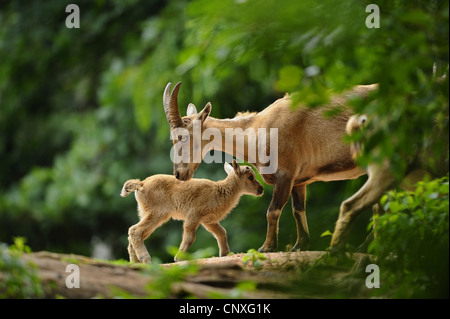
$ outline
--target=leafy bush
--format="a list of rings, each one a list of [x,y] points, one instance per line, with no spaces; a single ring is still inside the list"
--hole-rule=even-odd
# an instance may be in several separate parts
[[[23,298],[40,297],[43,295],[43,291],[36,273],[33,268],[20,257],[23,252],[29,252],[29,247],[25,245],[25,239],[20,237],[15,239],[15,243],[8,248],[4,243],[0,244],[0,298]]]
[[[380,269],[387,273],[384,286],[392,290],[392,285],[402,282],[395,290],[395,297],[448,297],[449,243],[449,179],[448,174],[446,177],[427,182],[419,182],[415,191],[396,192],[391,191],[381,199],[381,204],[387,213],[374,219],[376,235],[375,239],[369,247],[369,251],[377,256]]]
[[[262,267],[262,261],[266,260],[267,258],[261,253],[254,249],[249,249],[243,258],[243,263],[246,267],[249,262],[251,262],[252,266],[257,269],[261,269]]]

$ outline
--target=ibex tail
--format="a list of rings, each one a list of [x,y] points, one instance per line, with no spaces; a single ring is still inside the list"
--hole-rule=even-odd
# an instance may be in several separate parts
[[[130,179],[125,182],[121,192],[120,195],[123,197],[125,197],[129,195],[130,193],[135,191],[143,187],[143,182],[138,179]]]

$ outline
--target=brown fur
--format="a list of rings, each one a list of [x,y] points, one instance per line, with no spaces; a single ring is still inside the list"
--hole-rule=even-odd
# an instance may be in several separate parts
[[[332,97],[329,104],[318,108],[308,108],[300,105],[295,108],[291,107],[292,101],[289,95],[279,99],[265,109],[258,113],[223,120],[210,117],[211,107],[209,102],[201,112],[188,112],[188,116],[183,117],[183,122],[180,126],[189,130],[192,138],[192,122],[196,119],[202,121],[202,130],[212,127],[217,128],[221,131],[223,140],[214,149],[225,151],[225,128],[254,128],[278,128],[278,170],[273,174],[261,175],[267,183],[274,185],[273,197],[267,212],[267,220],[268,224],[265,242],[259,250],[263,252],[273,251],[277,249],[278,223],[281,212],[291,194],[293,212],[297,225],[297,240],[293,249],[309,249],[309,234],[305,211],[306,189],[307,185],[316,181],[326,181],[354,179],[367,173],[355,164],[350,151],[350,147],[342,141],[351,111],[346,105],[349,98],[356,96],[365,97],[372,91],[378,89],[376,84],[366,86],[357,86],[342,95]],[[192,157],[190,163],[174,164],[174,175],[181,180],[190,180],[200,163],[193,163]],[[247,153],[237,155],[234,147],[233,155],[254,164],[259,171],[265,164],[258,162],[258,154],[255,159],[249,159]],[[343,112],[332,117],[326,117],[324,113],[337,106],[343,108]],[[202,148],[209,142],[202,140]],[[171,125],[171,131],[177,126]]]
[[[227,178],[221,181],[215,182],[205,179],[192,179],[188,181],[181,181],[170,175],[154,175],[142,181],[135,179],[126,181],[120,195],[124,198],[134,191],[138,205],[140,221],[129,229],[129,244],[128,249],[131,262],[150,262],[150,256],[144,244],[144,240],[158,227],[170,218],[184,220],[182,242],[179,250],[186,253],[194,241],[196,229],[201,224],[217,238],[221,256],[225,256],[230,252],[225,229],[219,224],[236,205],[243,194],[258,196],[262,195],[263,189],[260,183],[256,180],[253,170],[248,166],[239,166],[234,160],[233,168],[226,162],[225,169],[228,174]],[[180,254],[176,254],[175,261],[180,260]]]

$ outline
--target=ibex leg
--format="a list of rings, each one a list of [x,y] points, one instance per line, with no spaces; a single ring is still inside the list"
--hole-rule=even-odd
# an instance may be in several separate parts
[[[135,263],[140,262],[139,259],[136,254],[135,249],[134,249],[131,241],[131,237],[129,235],[128,240],[129,242],[127,250],[128,248],[128,250],[130,261],[131,263]]]
[[[259,249],[258,251],[263,252],[271,252],[276,251],[278,243],[278,235],[279,219],[283,208],[288,200],[290,194],[292,189],[292,180],[280,179],[274,186],[274,190],[273,197],[267,212],[267,230],[266,239],[263,245]]]
[[[306,201],[306,185],[301,185],[293,187],[291,194],[292,206],[292,212],[296,222],[297,230],[297,241],[291,251],[302,250],[310,250],[310,238],[307,220],[305,207]]]
[[[365,241],[359,245],[357,251],[363,253],[367,252],[368,247],[371,242],[376,238],[376,223],[377,217],[384,214],[384,210],[381,208],[379,203],[377,203],[372,206],[373,216],[373,225],[372,229],[366,237]]]
[[[220,256],[225,256],[229,254],[230,252],[229,246],[227,241],[227,237],[226,230],[218,223],[212,223],[208,224],[202,224],[205,228],[208,231],[214,235],[217,240],[219,246]]]
[[[392,185],[395,180],[389,172],[387,167],[384,164],[383,167],[377,167],[373,174],[369,174],[369,178],[359,191],[354,195],[342,203],[341,205],[339,217],[331,241],[331,249],[332,253],[343,251],[352,224],[354,220],[361,212],[375,204],[380,198],[385,191],[387,189]]]
[[[174,260],[176,261],[180,261],[182,256],[180,256],[180,252],[182,252],[187,253],[189,249],[195,240],[195,234],[197,229],[199,225],[198,221],[191,221],[187,219],[186,219],[183,225],[183,236],[182,241],[180,245],[179,251],[175,257]]]
[[[150,263],[151,258],[144,244],[144,240],[149,237],[154,230],[160,226],[163,222],[167,221],[169,217],[151,213],[144,216],[140,222],[133,226],[129,228],[129,244],[128,249],[130,256],[130,262],[139,261],[145,263]]]

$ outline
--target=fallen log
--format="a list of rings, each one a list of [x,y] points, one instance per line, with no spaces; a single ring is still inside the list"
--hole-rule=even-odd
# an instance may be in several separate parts
[[[243,253],[222,257],[205,258],[193,261],[162,264],[161,267],[127,263],[119,264],[105,261],[101,261],[78,255],[43,252],[24,254],[22,258],[35,265],[43,287],[45,298],[113,298],[117,297],[144,298],[183,298],[187,297],[208,298],[292,298],[306,297],[295,292],[292,285],[300,267],[308,267],[327,253],[318,251],[268,253],[257,256],[256,261],[243,263],[249,260],[248,255]]]

